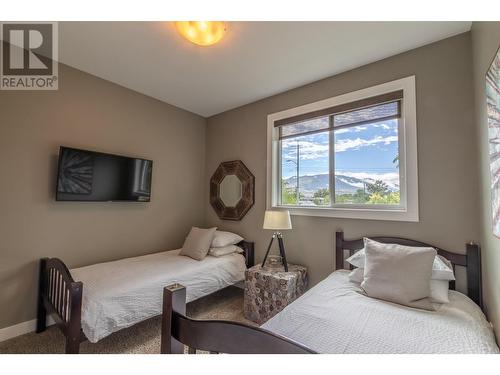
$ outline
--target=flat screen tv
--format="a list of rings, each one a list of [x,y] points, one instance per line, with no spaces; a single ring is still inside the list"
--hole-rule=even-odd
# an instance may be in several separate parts
[[[56,201],[122,201],[149,202],[151,194],[152,164],[151,160],[127,157],[60,146],[56,195]]]

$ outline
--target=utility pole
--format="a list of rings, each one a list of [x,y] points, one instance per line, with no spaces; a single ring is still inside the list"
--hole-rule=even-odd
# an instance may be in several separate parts
[[[296,204],[299,205],[299,196],[300,198],[299,189],[299,166],[300,152],[300,148],[299,143],[297,140],[296,147],[296,160],[292,160],[290,159],[286,160],[286,162],[290,162],[295,164],[296,166]]]
[[[300,148],[298,140],[297,139],[296,148],[296,174],[297,178],[296,185],[296,193],[297,205],[300,205],[299,197],[300,199],[299,190],[299,170]]]

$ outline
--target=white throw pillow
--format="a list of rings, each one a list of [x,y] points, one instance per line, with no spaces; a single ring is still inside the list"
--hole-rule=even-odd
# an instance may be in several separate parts
[[[436,303],[449,303],[449,298],[448,294],[449,288],[449,280],[436,280],[430,279],[430,293],[429,298],[431,302]],[[363,282],[364,278],[364,268],[356,268],[350,272],[349,277],[349,281],[359,284]]]
[[[431,302],[438,303],[450,303],[448,294],[449,288],[449,280],[436,280],[430,279],[430,295],[429,297]]]
[[[453,271],[453,267],[450,261],[443,257],[439,255],[437,255],[434,261],[433,265],[433,269],[431,279],[436,280],[445,280],[449,281],[451,280],[455,280],[454,272]]]
[[[447,259],[439,255],[437,255],[434,260],[433,264],[433,268],[432,272],[431,279],[436,280],[455,280],[455,278],[452,265]],[[366,250],[362,249],[345,260],[355,267],[361,268],[365,268],[365,251]],[[377,241],[371,240],[375,242]]]
[[[434,258],[436,257],[436,249],[428,247],[412,247],[395,244],[383,244],[365,238],[365,262],[364,279],[361,286],[367,296],[403,305],[430,310],[436,310],[429,300],[430,292],[430,280]]]
[[[225,231],[216,231],[210,247],[211,248],[225,247],[231,245],[235,245],[243,240],[243,237],[240,236],[234,233]]]
[[[243,253],[243,249],[242,249],[238,246],[234,245],[230,245],[228,246],[215,248],[211,248],[209,251],[209,255],[216,257],[218,257],[234,253]]]
[[[217,228],[203,229],[202,228],[192,227],[187,237],[186,238],[180,253],[180,255],[187,256],[192,258],[196,260],[203,260],[206,256],[208,252],[214,236],[215,232]]]
[[[364,268],[355,268],[355,269],[351,271],[348,277],[351,282],[359,283],[363,282],[364,278]]]
[[[362,268],[364,268],[365,264],[365,249],[363,248],[355,253],[351,256],[346,259],[346,261],[355,267]]]

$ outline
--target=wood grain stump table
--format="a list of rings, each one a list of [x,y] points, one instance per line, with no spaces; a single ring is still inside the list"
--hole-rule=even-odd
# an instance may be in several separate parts
[[[245,277],[244,314],[245,318],[260,324],[264,323],[305,292],[308,283],[307,274],[307,268],[299,265],[288,264],[289,271],[287,273],[282,269],[267,269],[257,265],[245,271]]]

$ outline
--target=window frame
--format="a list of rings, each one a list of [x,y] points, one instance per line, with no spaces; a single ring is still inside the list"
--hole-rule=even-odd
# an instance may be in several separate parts
[[[288,209],[292,215],[316,216],[327,217],[361,219],[402,221],[419,222],[418,203],[418,171],[415,75],[404,78],[363,89],[275,113],[268,115],[267,132],[267,184],[266,205],[268,209]],[[326,109],[326,108],[349,103],[403,89],[403,98],[401,102],[401,117],[398,121],[398,137],[400,188],[401,205],[355,205],[347,203],[332,203],[334,206],[302,206],[280,205],[281,185],[281,143],[279,139],[279,128],[275,128],[275,122],[284,119]],[[334,196],[334,160],[335,152],[330,152],[330,183],[333,188],[329,190]],[[334,131],[330,130],[330,148],[334,140]]]

